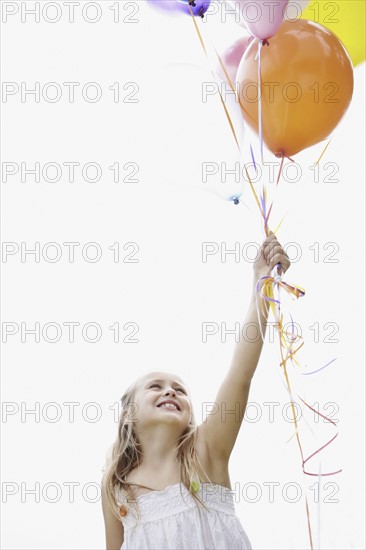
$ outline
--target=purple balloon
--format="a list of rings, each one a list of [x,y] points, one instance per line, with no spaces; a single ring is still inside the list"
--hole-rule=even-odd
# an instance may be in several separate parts
[[[193,15],[203,17],[209,7],[211,3],[211,0],[148,0],[150,5],[164,11],[173,13],[180,12],[190,15],[190,11],[189,6],[190,5]]]
[[[194,16],[199,16],[203,18],[204,15],[208,9],[211,3],[211,0],[177,0],[178,4],[179,4],[183,7],[183,11],[189,15],[191,14],[189,7],[190,4],[192,12]]]

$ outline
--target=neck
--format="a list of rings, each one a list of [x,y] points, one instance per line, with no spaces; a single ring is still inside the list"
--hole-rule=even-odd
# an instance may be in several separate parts
[[[146,472],[151,472],[155,477],[159,471],[164,471],[165,477],[176,477],[179,470],[179,465],[176,448],[180,434],[168,427],[160,424],[155,426],[150,426],[146,429],[138,433],[139,440],[141,444],[143,456],[141,464],[141,469]]]

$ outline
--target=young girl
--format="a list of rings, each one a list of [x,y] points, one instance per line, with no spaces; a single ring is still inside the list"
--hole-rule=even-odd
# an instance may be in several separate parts
[[[253,338],[250,342],[243,340],[237,343],[231,365],[219,389],[215,403],[226,410],[235,410],[240,403],[240,418],[232,414],[210,414],[201,425],[196,425],[188,391],[181,379],[175,375],[164,372],[151,372],[138,379],[122,396],[122,408],[117,437],[106,465],[102,481],[102,503],[105,525],[107,550],[153,550],[198,549],[243,550],[253,548],[235,512],[228,468],[228,462],[244,416],[251,382],[259,359],[263,343],[262,338]],[[269,275],[276,265],[285,272],[290,265],[289,259],[274,234],[270,233],[269,237],[264,241],[254,263],[252,297],[244,324],[258,324],[255,291],[255,283],[262,277]],[[267,312],[260,320],[263,335],[265,335]]]

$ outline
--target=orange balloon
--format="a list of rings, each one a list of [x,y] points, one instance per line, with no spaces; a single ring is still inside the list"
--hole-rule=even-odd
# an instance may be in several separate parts
[[[261,52],[261,87],[258,91],[258,60],[254,60],[258,51],[258,39],[254,40],[247,49],[239,65],[236,81],[240,83],[237,90],[244,118],[249,125],[258,133],[258,101],[261,96],[262,124],[263,139],[269,150],[279,157],[289,157],[325,139],[337,125],[349,106],[353,91],[353,67],[348,54],[343,45],[331,31],[311,21],[300,19],[294,22],[284,22],[276,35],[271,38],[268,46],[263,46]]]

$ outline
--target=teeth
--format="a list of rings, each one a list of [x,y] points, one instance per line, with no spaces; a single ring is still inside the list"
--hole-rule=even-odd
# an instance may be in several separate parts
[[[169,408],[175,409],[178,410],[176,406],[174,404],[170,403],[165,403],[161,405],[160,406],[160,407]]]

